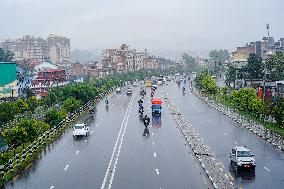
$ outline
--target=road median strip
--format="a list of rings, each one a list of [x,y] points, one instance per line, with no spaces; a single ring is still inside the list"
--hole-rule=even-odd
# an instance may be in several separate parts
[[[215,189],[217,188],[222,189],[234,189],[234,185],[233,184],[227,175],[225,175],[221,164],[217,163],[217,161],[214,153],[210,153],[209,149],[203,142],[199,136],[199,135],[191,125],[182,115],[182,114],[177,108],[171,101],[168,97],[165,97],[165,101],[171,113],[171,114],[179,127],[181,131],[191,148],[194,153],[195,156],[204,170]],[[197,164],[195,165],[199,168]]]

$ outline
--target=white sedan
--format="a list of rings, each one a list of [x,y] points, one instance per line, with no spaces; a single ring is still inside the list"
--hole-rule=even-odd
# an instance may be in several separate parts
[[[73,126],[73,137],[82,136],[87,136],[89,133],[89,127],[87,126],[83,123],[79,124],[75,124],[77,125]]]

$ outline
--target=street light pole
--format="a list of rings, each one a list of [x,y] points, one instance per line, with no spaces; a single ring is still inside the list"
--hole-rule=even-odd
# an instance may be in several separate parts
[[[266,89],[266,71],[267,73],[266,66],[266,61],[263,61],[265,67],[264,70],[264,76],[263,87],[264,85],[263,90],[263,94],[262,98],[264,101]]]

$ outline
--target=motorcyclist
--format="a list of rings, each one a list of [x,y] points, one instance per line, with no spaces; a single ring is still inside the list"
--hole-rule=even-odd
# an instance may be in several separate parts
[[[139,98],[138,103],[140,107],[143,103],[143,100],[141,99],[140,100]]]
[[[144,112],[144,108],[142,104],[140,104],[139,107],[139,112],[140,114]]]
[[[183,93],[185,93],[185,87],[183,87],[182,90]]]
[[[105,104],[108,105],[109,103],[109,101],[107,97],[105,100]]]
[[[149,127],[148,126],[150,123],[150,119],[146,114],[143,119],[143,123],[145,127]]]

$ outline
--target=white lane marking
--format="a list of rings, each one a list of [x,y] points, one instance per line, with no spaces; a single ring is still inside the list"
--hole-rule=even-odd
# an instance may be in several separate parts
[[[210,122],[211,122],[210,118],[209,121]]]
[[[51,186],[50,189],[53,189],[54,187],[55,186]]]
[[[152,133],[152,137],[154,135],[153,131]]]
[[[99,119],[102,121],[103,119],[104,118]]]
[[[224,135],[226,135],[228,134],[224,132]]]
[[[195,163],[197,169],[200,170],[199,166]]]
[[[157,156],[155,152],[154,151],[154,156],[156,159]]]
[[[79,153],[78,149],[76,152],[76,155],[80,154]]]
[[[231,180],[235,180],[234,179],[230,173],[228,173],[229,176]]]
[[[224,174],[227,179],[229,178],[227,174]]]
[[[87,139],[84,141],[87,142]]]
[[[159,171],[160,170],[156,169],[156,174],[159,175]]]
[[[202,177],[202,178],[205,184],[207,184],[207,182],[203,174]]]
[[[69,165],[68,163],[64,169],[65,172],[68,168],[69,166]]]
[[[98,123],[94,126],[98,127],[100,125]]]
[[[234,143],[237,144],[237,143],[234,139]]]
[[[109,174],[111,165],[112,164],[115,153],[117,146],[118,143],[121,135],[122,129],[123,131],[123,126],[125,125],[125,121],[128,115],[129,109],[130,111],[130,106],[132,105],[131,100],[129,103],[123,119],[118,135],[114,146],[110,161],[109,162],[108,167],[106,171],[102,185],[101,184],[101,189],[104,189],[105,187],[105,183],[106,185],[107,178]]]
[[[269,172],[271,171],[266,167],[263,168],[265,169]]]
[[[152,144],[154,145],[155,144],[153,140]]]
[[[128,115],[127,118],[127,119],[125,123],[124,130],[122,135],[121,140],[118,151],[116,157],[114,168],[112,173],[110,183],[108,189],[111,189],[114,176],[116,169],[116,167],[120,153],[124,137],[128,123],[128,119],[130,114],[130,110]],[[130,108],[131,110],[131,107]]]

